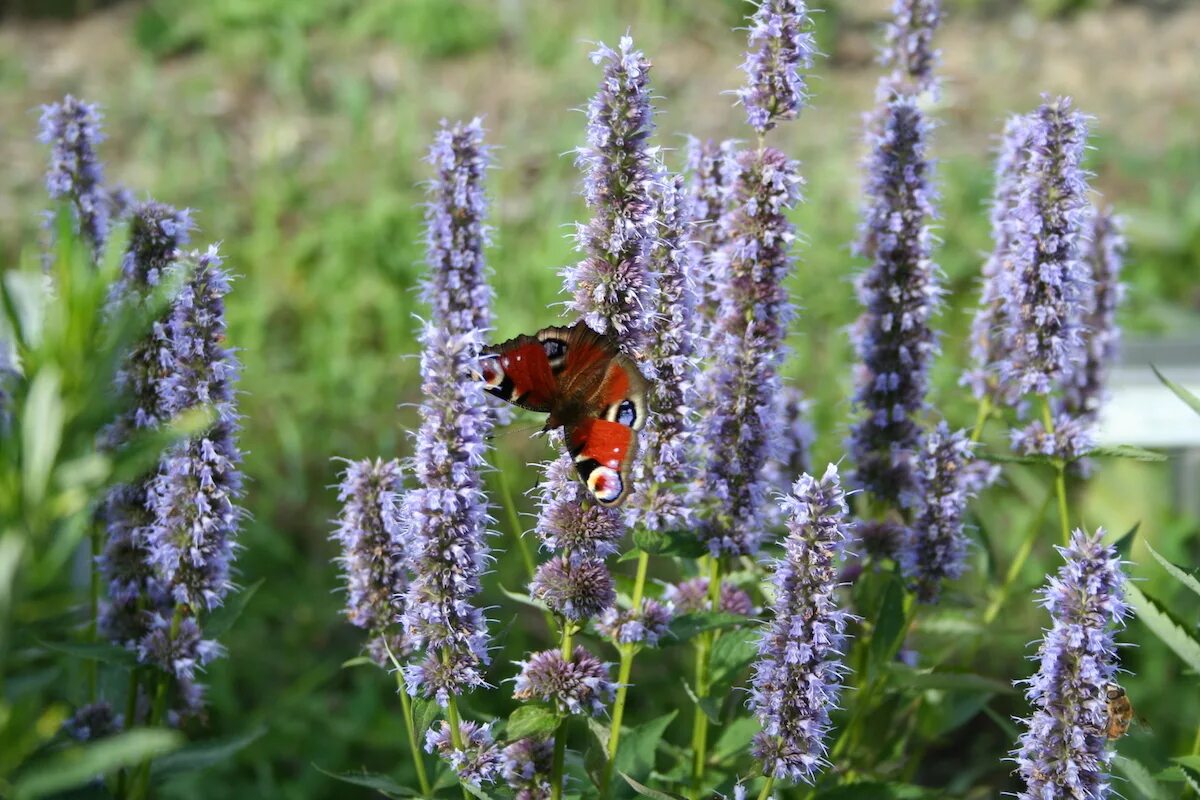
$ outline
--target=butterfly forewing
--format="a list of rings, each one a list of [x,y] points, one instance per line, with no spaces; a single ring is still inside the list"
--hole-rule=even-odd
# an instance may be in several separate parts
[[[557,391],[557,386],[551,361],[542,342],[534,336],[521,336],[483,349],[480,362],[480,374],[488,392],[508,402],[536,412],[546,413],[551,411]]]

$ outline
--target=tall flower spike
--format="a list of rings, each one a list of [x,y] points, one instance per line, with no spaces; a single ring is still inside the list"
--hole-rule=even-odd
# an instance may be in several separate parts
[[[481,119],[477,118],[468,123],[442,124],[426,159],[434,166],[435,174],[427,189],[428,201],[425,214],[426,255],[428,274],[423,286],[423,299],[432,309],[432,321],[456,333],[490,330],[492,293],[486,281],[484,250],[490,243],[490,228],[485,222],[488,204],[483,181],[490,164],[489,148],[485,145]]]
[[[942,292],[937,282],[937,267],[931,258],[932,240],[929,223],[934,214],[934,191],[929,182],[932,167],[926,153],[929,127],[913,98],[899,97],[886,104],[879,126],[866,127],[870,151],[866,164],[868,198],[855,251],[873,262],[857,281],[857,293],[864,310],[851,333],[860,362],[857,369],[855,403],[864,416],[852,426],[849,446],[857,467],[854,480],[877,498],[897,505],[915,490],[915,474],[910,460],[920,445],[921,431],[916,417],[924,410],[929,366],[937,350],[937,335],[929,324]]]
[[[649,146],[649,138],[654,129],[649,80],[650,61],[639,51],[634,49],[631,37],[623,36],[616,51],[601,44],[591,58],[605,68],[600,88],[588,106],[587,145],[578,151],[577,163],[584,171],[584,196],[594,217],[576,230],[577,247],[584,259],[564,272],[565,290],[573,295],[567,304],[597,332],[615,334],[624,353],[639,357],[649,321],[655,279],[647,262],[655,223],[654,187],[658,177],[655,162],[655,149]]]
[[[1124,294],[1124,287],[1119,280],[1124,260],[1126,245],[1122,232],[1122,220],[1109,209],[1093,211],[1090,218],[1091,235],[1084,240],[1083,254],[1093,280],[1084,323],[1085,355],[1082,367],[1074,372],[1073,379],[1066,389],[1066,411],[1094,425],[1104,402],[1107,375],[1118,354],[1121,331],[1116,323],[1116,313]]]
[[[454,695],[484,684],[482,667],[489,663],[487,621],[473,600],[481,589],[480,578],[490,557],[485,539],[489,517],[481,472],[491,420],[480,385],[474,376],[480,345],[480,333],[454,334],[430,322],[423,331],[421,425],[417,434],[412,469],[419,487],[406,493],[403,513],[411,524],[412,580],[407,593],[404,628],[413,647],[426,651],[424,661],[405,669],[410,693],[436,697],[443,706]]]
[[[809,470],[809,451],[815,436],[814,430],[809,418],[811,403],[800,389],[785,384],[776,396],[774,416],[780,426],[778,434],[774,439],[772,456],[766,467],[766,477],[769,484],[781,491],[786,492],[797,476]]]
[[[811,69],[816,49],[809,12],[804,0],[762,0],[750,19],[747,54],[742,66],[747,78],[746,85],[736,93],[746,110],[748,124],[761,135],[772,129],[778,121],[795,119],[807,102],[807,85],[801,69]]]
[[[664,177],[657,194],[658,216],[661,226],[650,256],[659,277],[653,318],[644,350],[656,379],[650,384],[647,399],[650,414],[647,429],[641,434],[641,452],[635,465],[633,479],[635,491],[628,504],[626,518],[628,524],[639,524],[649,530],[681,530],[690,524],[690,508],[683,491],[696,476],[696,464],[692,450],[696,419],[694,398],[697,380],[695,299],[691,273],[691,254],[688,244],[692,229],[682,176]]]
[[[928,94],[936,98],[939,92],[939,82],[935,73],[941,55],[932,45],[933,36],[942,19],[941,0],[894,0],[892,7],[892,18],[887,27],[884,46],[880,59],[884,67],[892,70],[880,83],[876,98],[883,103],[898,95],[917,95]]]
[[[842,658],[848,614],[836,606],[837,575],[848,531],[848,509],[835,465],[829,465],[821,480],[804,473],[796,482],[791,493],[780,501],[789,518],[783,557],[774,563],[772,581],[776,590],[773,618],[761,636],[749,703],[763,727],[754,740],[753,754],[763,761],[765,774],[789,781],[811,783],[825,762],[830,709],[836,708],[845,671]]]
[[[1013,280],[1012,237],[1016,231],[1010,221],[1020,193],[1022,177],[1029,154],[1030,116],[1013,115],[1007,120],[995,167],[995,183],[990,210],[991,235],[993,247],[982,268],[983,281],[980,303],[971,327],[971,366],[964,374],[960,383],[970,387],[977,401],[987,397],[996,398],[1000,388],[997,366],[1003,357],[1003,332],[1007,328],[1006,301]]]
[[[404,598],[408,584],[407,532],[399,509],[403,488],[403,475],[399,461],[348,461],[338,493],[342,508],[334,536],[341,548],[340,562],[347,588],[346,615],[352,624],[368,631],[371,637],[367,650],[378,665],[385,666],[389,663],[388,650],[395,654],[406,653],[407,646],[396,626],[404,610]]]
[[[737,173],[737,142],[731,139],[719,142],[688,136],[686,170],[688,177],[688,214],[693,220],[690,249],[690,259],[695,280],[698,347],[706,351],[721,294],[720,288],[724,282],[723,247],[725,243],[725,233],[718,221],[728,210],[729,199]]]
[[[50,163],[46,178],[46,188],[52,200],[64,199],[70,201],[82,236],[91,245],[95,257],[99,258],[107,241],[111,215],[111,199],[104,186],[103,166],[96,153],[96,145],[104,139],[100,126],[101,116],[97,106],[68,95],[60,102],[43,106],[40,121],[39,141],[52,146]]]
[[[763,469],[772,453],[773,413],[779,388],[778,369],[785,353],[784,342],[793,312],[784,283],[794,264],[789,251],[797,233],[786,216],[799,200],[802,183],[796,163],[774,148],[742,152],[738,159],[739,170],[728,214],[720,221],[728,240],[729,259],[715,339],[713,365],[705,378],[705,390],[714,402],[703,427],[707,453],[705,474],[697,486],[697,501],[707,507],[701,531],[712,553],[753,554],[758,550],[764,531],[764,509],[767,487]]]
[[[1038,672],[1026,682],[1026,697],[1033,708],[1014,758],[1026,788],[1017,796],[1025,800],[1041,800],[1048,797],[1105,798],[1111,790],[1107,768],[1112,756],[1105,733],[1107,687],[1116,680],[1117,664],[1115,633],[1129,611],[1123,599],[1125,578],[1116,548],[1103,545],[1104,531],[1098,528],[1092,536],[1077,528],[1066,548],[1058,547],[1066,562],[1041,592],[1041,604],[1050,612],[1052,624],[1044,636],[1035,659],[1039,664]]]
[[[969,466],[973,458],[972,445],[965,433],[961,431],[952,433],[946,423],[942,422],[926,436],[922,450],[916,461],[920,489],[915,520],[905,531],[898,559],[905,576],[915,584],[918,596],[924,603],[937,600],[943,580],[958,578],[964,570],[968,541],[963,531],[966,503],[974,493]]]
[[[1072,110],[1069,99],[1061,98],[1044,103],[1029,119],[1028,149],[1018,195],[1008,221],[1012,228],[1009,256],[1012,260],[1012,280],[1005,297],[1006,330],[1000,380],[1017,385],[1020,396],[1031,392],[1044,395],[1064,385],[1083,358],[1080,309],[1089,280],[1081,252],[1088,208],[1086,175],[1081,164],[1086,145],[1087,125],[1085,116]]]
[[[237,533],[243,513],[237,503],[242,491],[241,454],[237,444],[238,423],[234,387],[240,368],[231,350],[225,346],[225,296],[229,289],[229,279],[215,247],[189,256],[185,263],[191,274],[174,303],[165,326],[169,332],[171,361],[159,386],[163,409],[169,416],[210,405],[217,420],[207,432],[173,446],[162,458],[158,474],[149,487],[148,501],[155,519],[145,536],[149,560],[177,603],[199,610],[211,610],[220,605],[231,587],[230,574]]]

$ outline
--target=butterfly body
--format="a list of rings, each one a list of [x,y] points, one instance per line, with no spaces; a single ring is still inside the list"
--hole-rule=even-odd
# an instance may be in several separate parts
[[[563,429],[567,448],[585,485],[600,504],[608,506],[620,505],[631,489],[629,469],[636,451],[636,433],[646,422],[646,381],[631,359],[620,353],[614,341],[579,322],[570,327],[552,327],[484,348],[481,357],[481,376],[488,392],[525,409],[548,414],[543,430]]]

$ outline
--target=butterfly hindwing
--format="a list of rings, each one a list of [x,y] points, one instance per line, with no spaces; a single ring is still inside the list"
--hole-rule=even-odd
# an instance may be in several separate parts
[[[640,431],[646,420],[646,381],[632,360],[621,353],[612,339],[592,331],[582,320],[570,329],[565,342],[566,350],[564,368],[560,376],[560,386],[564,397],[583,407],[588,415],[603,418]]]
[[[569,453],[573,457],[579,475],[596,501],[605,506],[617,506],[625,499],[632,487],[630,471],[636,451],[636,432],[630,427],[604,419],[589,418],[567,428],[566,433]]]

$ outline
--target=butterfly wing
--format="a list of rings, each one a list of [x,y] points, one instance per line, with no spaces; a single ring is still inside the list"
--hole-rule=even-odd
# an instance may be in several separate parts
[[[637,433],[632,428],[610,420],[595,418],[587,418],[575,425],[568,426],[566,432],[568,451],[573,458],[579,475],[596,501],[607,508],[620,505],[628,495],[632,487],[630,471],[636,451]]]
[[[539,336],[551,331],[554,337],[561,337],[564,349],[561,355],[562,369],[558,374],[561,394],[565,401],[582,410],[586,416],[604,419],[639,431],[647,420],[646,401],[647,382],[633,361],[619,351],[614,340],[592,330],[581,320],[569,329],[557,328],[542,332]]]
[[[483,348],[480,359],[480,375],[488,392],[508,402],[536,412],[547,413],[552,409],[558,390],[554,372],[554,365],[544,344],[535,336],[522,335],[505,342]]]

